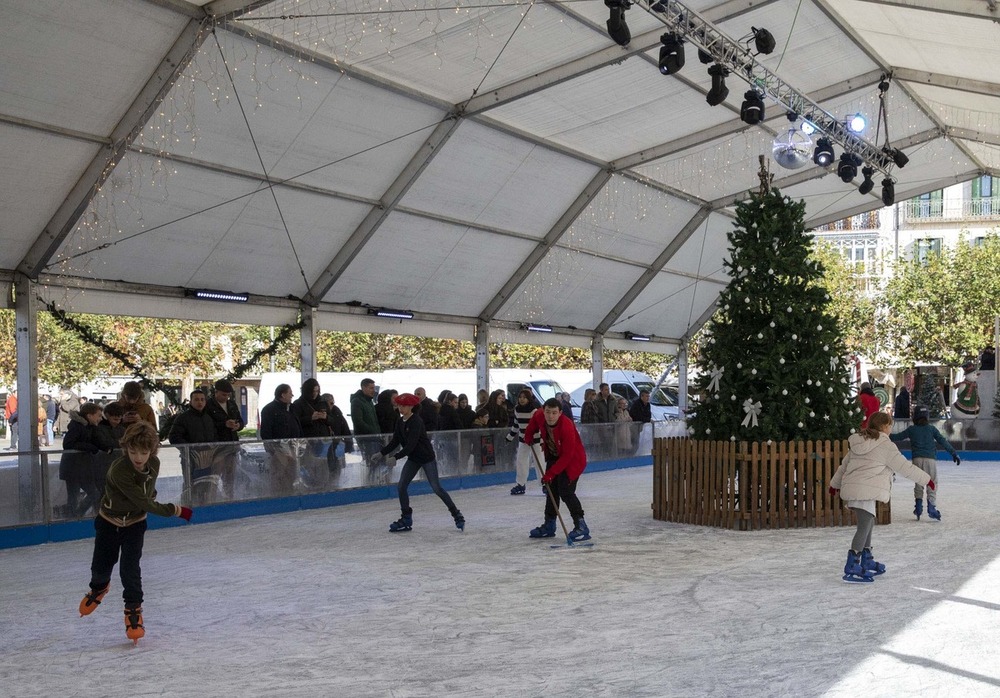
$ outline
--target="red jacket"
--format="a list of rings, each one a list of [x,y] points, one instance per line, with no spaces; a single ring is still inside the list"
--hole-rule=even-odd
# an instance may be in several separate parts
[[[859,394],[862,408],[863,420],[860,427],[863,429],[867,427],[869,417],[880,409],[880,401],[877,396],[863,392]]]
[[[546,471],[554,476],[565,471],[571,481],[577,480],[585,469],[587,464],[585,451],[577,429],[572,421],[561,413],[555,427],[550,427],[545,423],[544,409],[538,409],[531,418],[525,430],[523,439],[526,444],[533,444],[535,433],[541,432],[541,446],[548,452],[548,443],[549,439],[555,442],[558,456],[556,461],[547,466]]]

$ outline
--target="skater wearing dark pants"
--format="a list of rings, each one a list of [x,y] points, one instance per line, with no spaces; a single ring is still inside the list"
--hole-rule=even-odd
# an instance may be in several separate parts
[[[563,414],[560,402],[552,397],[545,402],[542,409],[535,412],[524,431],[523,444],[530,446],[533,442],[536,434],[540,433],[542,448],[545,458],[545,470],[541,481],[548,485],[549,492],[544,511],[545,522],[528,533],[531,538],[554,537],[559,504],[564,501],[576,525],[567,537],[573,542],[591,539],[589,529],[584,519],[584,511],[576,493],[577,483],[586,467],[586,455],[581,439],[573,422]]]
[[[396,459],[405,457],[407,460],[401,472],[398,484],[398,492],[402,518],[390,525],[390,532],[404,532],[412,529],[412,510],[409,504],[408,487],[418,472],[423,469],[428,483],[434,492],[444,503],[454,518],[456,527],[464,531],[465,520],[448,493],[440,485],[435,454],[423,421],[419,415],[420,398],[413,394],[404,393],[397,396],[394,400],[395,405],[399,408],[400,416],[396,423],[392,438],[388,444],[372,457],[372,464],[392,453]]]
[[[909,439],[911,443],[913,465],[927,473],[937,483],[936,453],[939,446],[948,452],[957,466],[962,461],[954,448],[940,432],[937,428],[929,424],[929,410],[923,406],[916,406],[912,413],[913,424],[900,433],[889,435],[894,444]],[[927,513],[930,518],[940,521],[942,516],[936,507],[936,491],[928,489],[927,494]],[[918,520],[923,512],[923,487],[919,484],[915,484],[914,491],[915,504],[914,513]]]
[[[831,480],[830,493],[841,498],[857,517],[857,529],[848,554],[843,579],[849,582],[872,582],[875,576],[885,572],[885,566],[874,560],[871,549],[871,536],[875,518],[875,502],[889,502],[893,471],[933,490],[935,485],[929,475],[912,464],[902,456],[888,437],[894,419],[884,412],[875,412],[870,417],[866,428],[848,439],[849,451]]]
[[[148,512],[167,517],[178,516],[190,522],[192,509],[175,504],[163,504],[155,501],[155,487],[160,465],[156,455],[159,445],[158,433],[148,422],[138,421],[127,429],[120,443],[126,455],[116,460],[109,468],[99,512],[95,520],[95,545],[91,570],[90,590],[78,605],[81,616],[88,615],[95,610],[109,590],[114,564],[120,563],[119,571],[123,587],[126,635],[136,643],[144,634],[142,607],[143,596],[140,565]]]

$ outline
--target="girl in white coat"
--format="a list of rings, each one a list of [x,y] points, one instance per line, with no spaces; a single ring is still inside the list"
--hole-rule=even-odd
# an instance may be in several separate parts
[[[847,559],[843,579],[850,582],[873,582],[875,576],[885,572],[885,565],[874,561],[871,549],[871,536],[875,518],[875,501],[889,502],[893,472],[934,490],[935,484],[929,475],[909,462],[889,439],[893,418],[882,412],[875,412],[869,419],[868,426],[858,434],[851,435],[848,441],[850,450],[831,480],[830,491],[833,496],[838,494],[857,517],[857,527]]]

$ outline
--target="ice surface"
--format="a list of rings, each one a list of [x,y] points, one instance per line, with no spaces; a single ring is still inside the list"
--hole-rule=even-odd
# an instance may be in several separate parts
[[[853,528],[739,532],[657,522],[651,518],[651,467],[584,475],[579,491],[597,546],[587,549],[550,549],[553,540],[528,540],[527,531],[541,522],[543,500],[532,482],[527,497],[510,497],[507,486],[453,492],[469,524],[461,534],[435,495],[415,497],[414,531],[390,535],[386,526],[399,515],[395,503],[386,501],[148,532],[143,563],[147,636],[134,647],[125,637],[117,575],[101,608],[84,619],[75,611],[88,582],[92,540],[0,551],[0,696],[112,695],[229,696],[797,696],[1000,696],[1000,538],[997,534],[998,463],[968,462],[959,467],[940,463],[942,523],[913,519],[911,483],[896,481],[894,523],[874,530],[875,554],[889,570],[872,585],[849,585],[840,579]]]

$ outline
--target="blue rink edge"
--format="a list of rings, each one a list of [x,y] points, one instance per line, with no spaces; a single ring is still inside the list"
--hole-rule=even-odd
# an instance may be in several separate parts
[[[198,524],[366,502],[397,499],[396,484],[391,485],[298,495],[277,498],[205,505],[197,508],[192,524]],[[88,538],[94,536],[94,520],[90,518],[83,520],[36,524],[0,529],[0,549],[20,547]],[[512,470],[482,474],[472,474],[440,479],[447,490],[473,489],[513,483],[514,474]],[[652,465],[652,455],[587,464],[587,472],[598,472]],[[147,519],[149,530],[179,526],[190,525],[177,518],[151,516]],[[414,481],[408,490],[411,496],[432,493],[431,487],[424,481]],[[1000,454],[995,454],[993,459],[1000,459]]]

